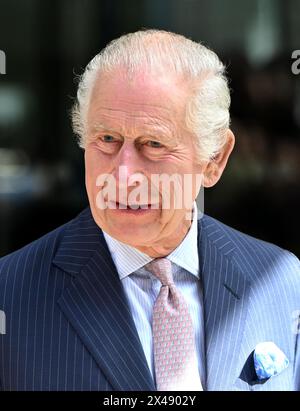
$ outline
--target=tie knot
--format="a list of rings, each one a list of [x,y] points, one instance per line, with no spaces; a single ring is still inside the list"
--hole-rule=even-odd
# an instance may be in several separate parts
[[[152,261],[145,266],[145,268],[158,278],[162,285],[169,285],[173,283],[172,269],[172,265],[171,261],[166,258],[159,258]]]

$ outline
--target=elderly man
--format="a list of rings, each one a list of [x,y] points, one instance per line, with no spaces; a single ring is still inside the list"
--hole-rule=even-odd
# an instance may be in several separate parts
[[[73,125],[85,154],[86,179],[89,207],[73,220],[25,247],[0,260],[0,309],[6,314],[6,332],[0,335],[0,381],[2,390],[196,390],[300,390],[299,328],[300,298],[300,268],[298,259],[289,252],[241,233],[201,213],[195,201],[201,188],[213,186],[220,178],[234,145],[234,137],[229,128],[229,92],[223,65],[212,51],[182,36],[162,31],[148,30],[125,35],[112,42],[89,63],[80,81],[76,104],[73,110]]]

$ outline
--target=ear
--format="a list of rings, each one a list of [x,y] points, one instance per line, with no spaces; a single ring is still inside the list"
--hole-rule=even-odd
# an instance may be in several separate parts
[[[226,142],[220,152],[212,159],[208,163],[204,172],[203,187],[212,187],[217,183],[221,176],[224,170],[235,143],[235,139],[234,135],[229,128],[226,133]]]

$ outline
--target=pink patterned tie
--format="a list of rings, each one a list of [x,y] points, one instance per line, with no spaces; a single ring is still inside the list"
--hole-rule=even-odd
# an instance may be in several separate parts
[[[162,284],[160,291],[153,308],[153,326],[154,356],[157,390],[162,391],[203,391],[198,370],[193,326],[191,317],[189,313],[187,304],[182,295],[173,282],[171,261],[166,258],[160,258],[154,260],[144,267],[158,278]]]

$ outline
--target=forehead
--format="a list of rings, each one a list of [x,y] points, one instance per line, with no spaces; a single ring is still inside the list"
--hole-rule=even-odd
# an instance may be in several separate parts
[[[97,119],[102,120],[102,117],[113,118],[117,116],[120,121],[125,117],[132,117],[139,118],[148,117],[149,119],[162,118],[174,120],[182,116],[185,110],[185,106],[188,93],[188,88],[186,82],[175,74],[164,73],[160,72],[143,72],[140,70],[132,75],[128,76],[124,70],[119,69],[112,72],[99,75],[95,82],[91,95],[88,115],[89,119]]]

